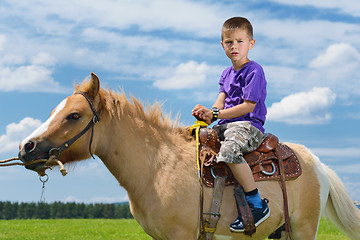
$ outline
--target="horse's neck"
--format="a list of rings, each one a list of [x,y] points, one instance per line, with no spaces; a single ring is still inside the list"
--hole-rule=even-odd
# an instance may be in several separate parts
[[[167,166],[172,164],[173,159],[168,158],[179,151],[178,145],[174,144],[176,136],[174,136],[170,133],[159,130],[152,126],[148,126],[143,122],[128,118],[124,118],[120,122],[111,120],[101,130],[103,138],[101,139],[96,153],[119,182],[130,194],[143,194],[149,184],[153,183],[158,175],[158,172],[163,169],[170,169]]]

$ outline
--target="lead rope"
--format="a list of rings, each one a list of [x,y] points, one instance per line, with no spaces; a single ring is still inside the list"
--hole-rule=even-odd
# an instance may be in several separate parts
[[[63,164],[59,160],[54,157],[56,156],[52,156],[48,159],[40,159],[34,160],[24,164],[23,162],[13,162],[19,160],[19,158],[18,157],[10,158],[5,160],[1,160],[0,163],[0,167],[15,166],[15,165],[24,166],[30,165],[41,162],[46,162],[46,164],[53,163],[55,163],[59,165],[60,167],[60,171],[64,177],[67,173],[67,170],[65,169]],[[37,173],[41,176],[47,175],[45,173],[46,168],[47,169],[51,167],[46,167],[43,172],[39,172]]]

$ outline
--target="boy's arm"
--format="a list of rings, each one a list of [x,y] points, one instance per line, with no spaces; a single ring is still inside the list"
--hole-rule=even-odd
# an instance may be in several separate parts
[[[212,111],[209,109],[199,104],[195,106],[192,112],[192,115],[197,116],[202,119],[209,124],[211,124],[213,117]],[[213,106],[214,107],[216,107],[220,109],[223,109],[225,104],[226,94],[222,92],[219,94],[217,99]]]
[[[228,119],[240,117],[247,114],[248,113],[253,112],[253,111],[255,107],[256,103],[248,100],[245,100],[244,102],[240,104],[230,108],[221,110],[218,117],[220,119]]]
[[[216,101],[212,107],[216,107],[221,110],[222,109],[224,108],[225,104],[226,94],[224,92],[220,92]]]

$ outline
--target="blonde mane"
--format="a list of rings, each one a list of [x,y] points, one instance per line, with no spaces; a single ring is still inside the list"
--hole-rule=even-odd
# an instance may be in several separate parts
[[[137,121],[141,121],[145,123],[150,126],[162,131],[175,133],[183,135],[187,138],[191,137],[188,132],[187,127],[179,127],[179,114],[174,121],[173,119],[172,121],[171,114],[164,114],[162,110],[162,103],[156,102],[153,104],[146,104],[144,109],[144,104],[134,96],[130,95],[130,101],[123,90],[118,93],[110,89],[106,90],[101,88],[99,92],[100,100],[105,111],[109,113],[109,118],[115,118],[120,119],[126,115],[133,119]],[[81,85],[75,85],[75,91],[81,91],[86,92],[89,88],[89,83],[86,78]]]

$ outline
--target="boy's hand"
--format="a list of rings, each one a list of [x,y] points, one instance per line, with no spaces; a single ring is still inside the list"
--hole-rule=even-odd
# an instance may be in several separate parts
[[[195,106],[192,111],[192,114],[195,118],[199,120],[203,120],[205,122],[210,125],[212,122],[213,115],[211,111],[207,108],[199,104]]]

